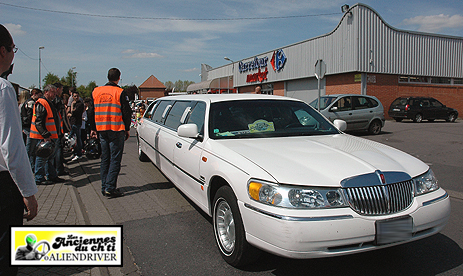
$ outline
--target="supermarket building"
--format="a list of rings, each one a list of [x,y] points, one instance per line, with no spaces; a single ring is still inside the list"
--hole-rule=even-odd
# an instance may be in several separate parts
[[[463,37],[452,36],[400,30],[388,25],[375,10],[366,5],[358,3],[346,10],[341,20],[334,30],[327,34],[237,61],[233,61],[221,67],[213,68],[205,64],[201,64],[201,82],[188,86],[188,93],[233,93],[253,93],[256,86],[260,86],[263,93],[293,97],[309,102],[318,97],[318,80],[315,74],[315,65],[317,61],[326,66],[326,73],[320,81],[321,95],[340,94],[360,94],[376,96],[382,103],[386,111],[394,99],[400,96],[428,96],[436,98],[444,104],[456,109],[463,115]]]

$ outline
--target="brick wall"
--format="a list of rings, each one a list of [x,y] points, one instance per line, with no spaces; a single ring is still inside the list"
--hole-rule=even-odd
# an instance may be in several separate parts
[[[339,94],[361,94],[361,81],[355,82],[355,75],[360,73],[345,73],[347,74],[342,74],[326,76],[326,95]]]
[[[283,96],[285,95],[284,82],[276,82],[275,84],[274,82],[273,90],[273,94],[276,95]]]
[[[392,119],[388,116],[387,112],[391,103],[399,96],[398,75],[373,74],[367,74],[367,95],[375,96],[379,99],[383,106],[386,119]]]

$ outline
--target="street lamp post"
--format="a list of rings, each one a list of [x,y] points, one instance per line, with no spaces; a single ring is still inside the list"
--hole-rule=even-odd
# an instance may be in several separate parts
[[[224,59],[231,62],[232,64],[232,76],[233,78],[234,70],[234,61],[227,57],[224,57]],[[230,93],[229,89],[230,87],[229,85],[230,79],[229,75],[227,78],[227,92]]]
[[[74,69],[76,69],[76,67],[72,67],[71,70],[71,80],[72,84],[71,87],[74,87]]]
[[[39,89],[42,89],[41,84],[41,50],[44,49],[44,46],[41,46],[37,49],[39,49]]]

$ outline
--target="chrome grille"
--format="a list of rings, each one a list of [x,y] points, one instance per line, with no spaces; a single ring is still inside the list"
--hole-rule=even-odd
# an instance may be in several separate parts
[[[406,209],[410,206],[413,200],[413,181],[408,181],[385,185],[361,187],[344,188],[345,194],[351,208],[356,212],[363,215],[384,215],[396,213]]]

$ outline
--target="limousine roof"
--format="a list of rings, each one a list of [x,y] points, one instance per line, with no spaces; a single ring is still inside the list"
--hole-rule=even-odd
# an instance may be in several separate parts
[[[187,95],[165,96],[156,100],[200,100],[212,102],[230,101],[235,100],[287,100],[300,101],[300,100],[293,98],[286,97],[273,95],[259,94],[240,94],[235,93],[231,94],[191,94]]]

